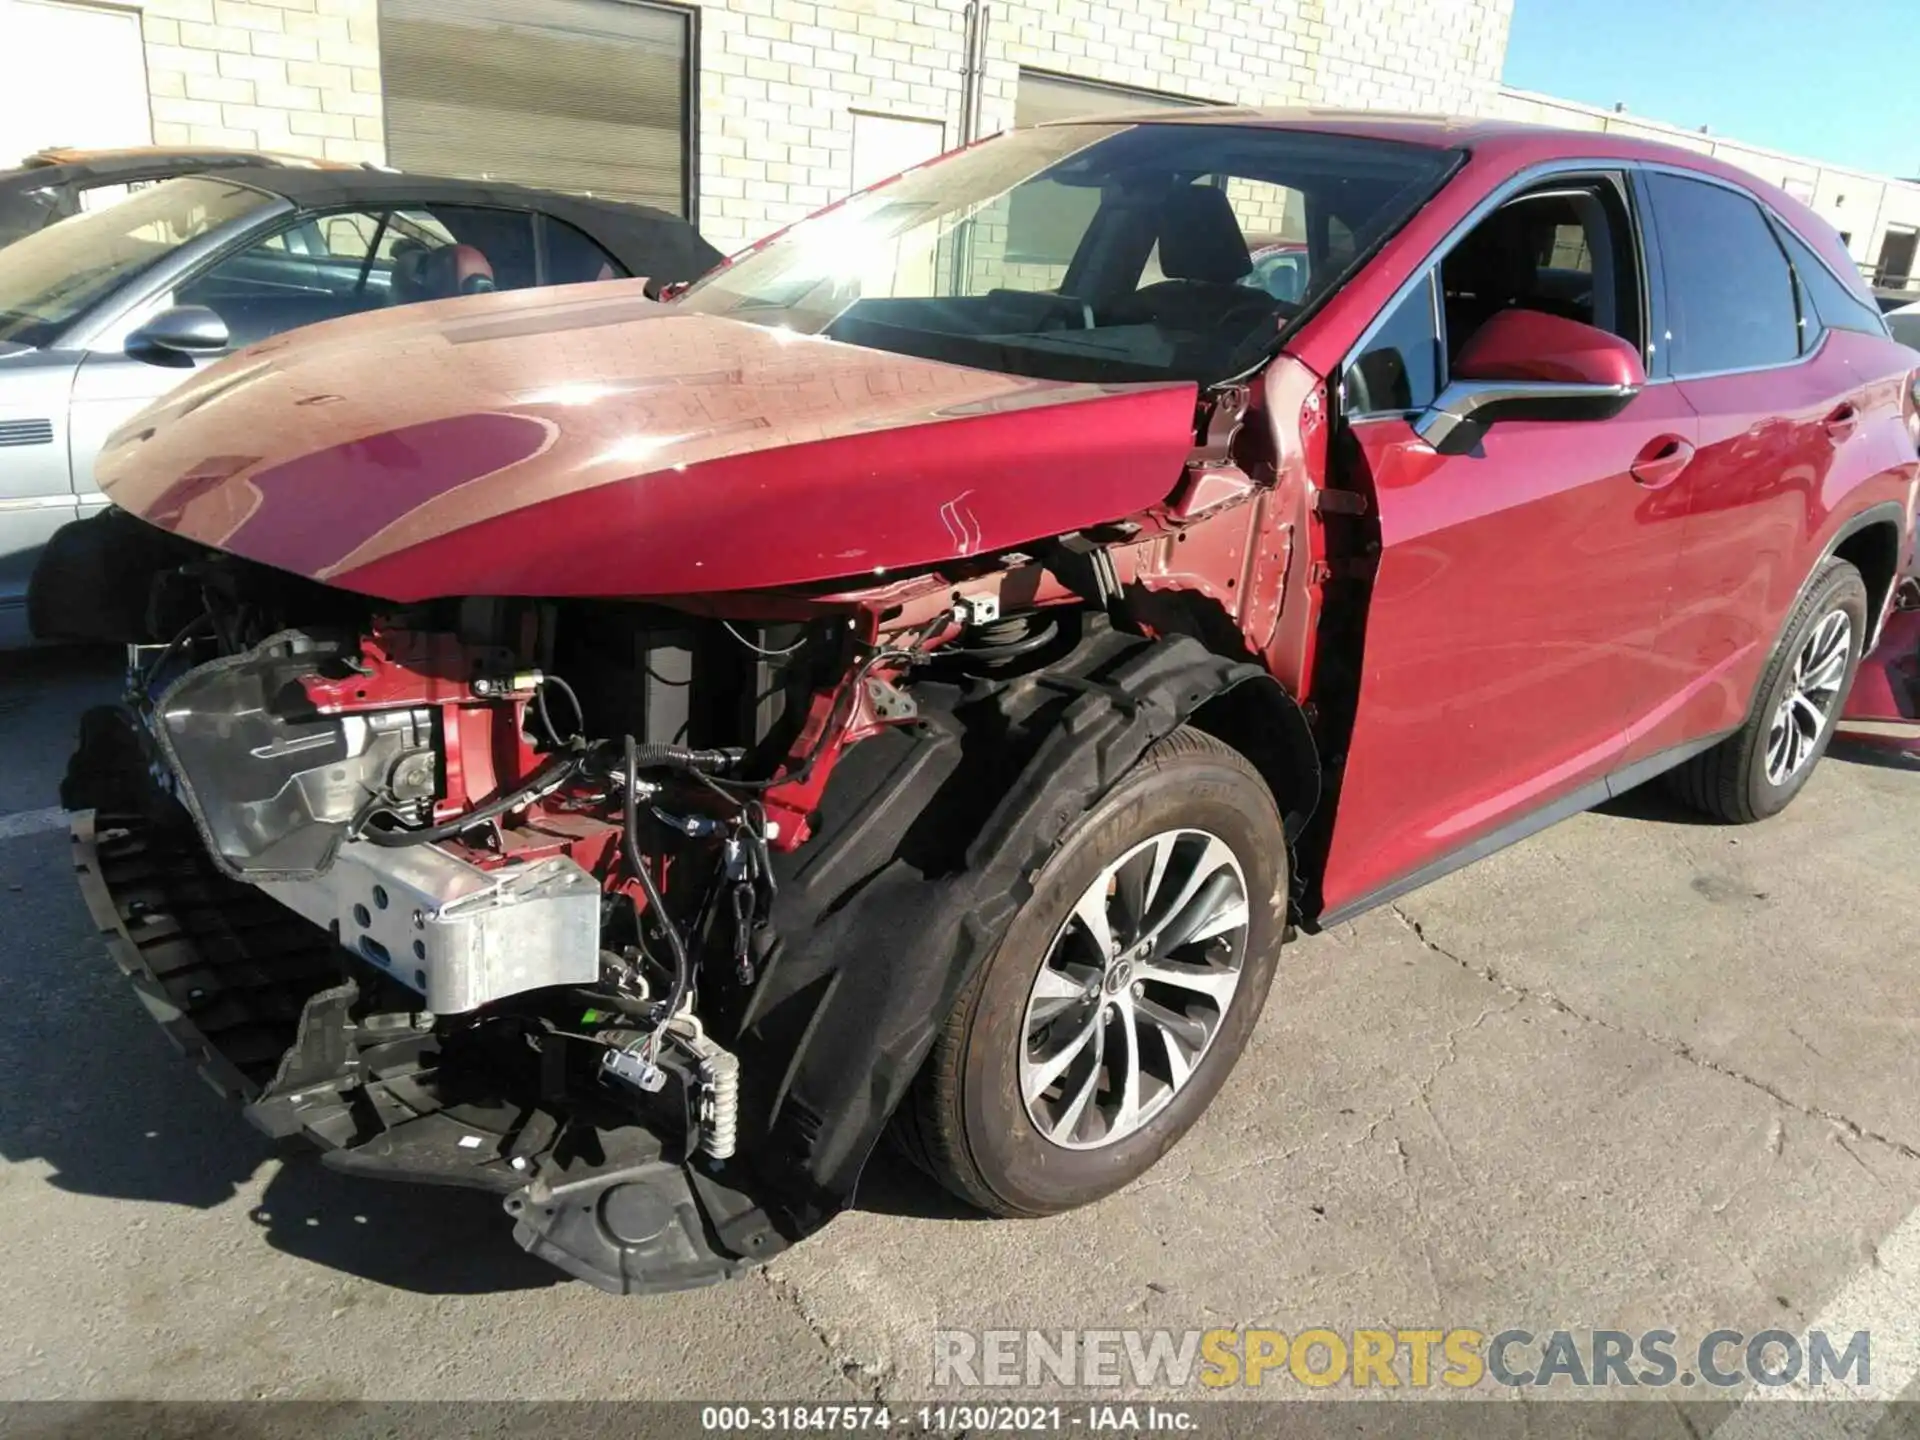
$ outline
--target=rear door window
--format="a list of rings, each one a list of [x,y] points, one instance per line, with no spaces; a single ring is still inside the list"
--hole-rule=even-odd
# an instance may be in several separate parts
[[[1801,353],[1799,313],[1792,271],[1771,227],[1754,201],[1721,185],[1654,171],[1646,176],[1663,260],[1668,311],[1667,341],[1672,372],[1679,379],[1790,363]]]

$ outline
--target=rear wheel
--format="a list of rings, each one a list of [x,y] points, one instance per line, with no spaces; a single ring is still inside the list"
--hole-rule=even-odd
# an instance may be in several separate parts
[[[1159,743],[1088,813],[1036,876],[1031,897],[956,1006],[907,1102],[908,1149],[944,1186],[980,1208],[1002,1215],[1045,1215],[1090,1202],[1143,1174],[1186,1132],[1216,1094],[1251,1033],[1264,1001],[1285,928],[1288,882],[1285,836],[1269,790],[1245,757],[1203,733],[1183,728]]]
[[[1741,729],[1720,744],[1671,772],[1670,785],[1686,802],[1716,818],[1733,823],[1752,822],[1780,812],[1803,787],[1826,748],[1860,660],[1868,627],[1868,595],[1862,578],[1851,563],[1836,558],[1826,564],[1790,616],[1781,641],[1762,676],[1750,714]]]

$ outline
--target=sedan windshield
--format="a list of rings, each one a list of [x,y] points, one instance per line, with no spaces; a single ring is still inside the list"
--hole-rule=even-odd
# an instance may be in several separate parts
[[[66,219],[0,249],[0,340],[39,347],[47,345],[87,310],[179,247],[236,219],[284,203],[251,188],[205,178],[185,178],[144,190],[104,209]]]
[[[800,224],[698,284],[678,303],[686,309],[984,369],[1087,382],[1187,378],[1208,384],[1241,373],[1275,348],[1288,329],[1437,189],[1460,159],[1458,152],[1287,128],[1179,123],[1075,123],[1018,131],[926,165]]]

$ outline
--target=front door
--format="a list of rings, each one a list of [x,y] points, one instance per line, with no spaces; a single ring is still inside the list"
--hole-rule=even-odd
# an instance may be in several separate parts
[[[1501,308],[1534,308],[1595,324],[1638,342],[1642,316],[1630,221],[1617,186],[1605,180],[1529,193],[1482,222],[1400,306],[1347,371],[1348,455],[1377,501],[1381,545],[1368,611],[1357,703],[1323,884],[1323,914],[1399,889],[1596,799],[1625,752],[1630,731],[1663,704],[1667,682],[1653,650],[1681,545],[1683,514],[1664,499],[1694,440],[1696,417],[1673,386],[1648,386],[1609,421],[1506,421],[1489,427],[1473,452],[1443,456],[1416,434],[1410,420],[1445,385],[1447,359],[1477,324]]]

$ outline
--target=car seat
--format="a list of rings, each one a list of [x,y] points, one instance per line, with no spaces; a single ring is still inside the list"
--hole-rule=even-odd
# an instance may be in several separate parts
[[[1109,323],[1151,323],[1171,331],[1208,332],[1273,306],[1265,291],[1239,283],[1254,270],[1251,254],[1226,192],[1212,186],[1193,185],[1174,188],[1161,203],[1159,219],[1159,266],[1166,279],[1145,287],[1109,306]]]
[[[392,287],[395,302],[404,304],[494,291],[497,287],[492,267],[486,256],[475,246],[455,243],[436,247],[417,246],[395,247]]]

